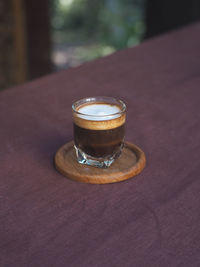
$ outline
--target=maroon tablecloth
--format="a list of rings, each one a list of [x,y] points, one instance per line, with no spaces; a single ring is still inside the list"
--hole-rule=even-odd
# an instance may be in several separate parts
[[[57,73],[18,87],[0,92],[0,267],[63,267],[90,266],[94,267],[139,266],[165,267],[178,266],[200,266],[200,23],[185,28],[148,41],[135,48],[122,51],[108,57],[84,64],[80,67]],[[127,103],[128,110],[126,139],[138,145],[145,151],[147,158],[147,166],[141,174],[134,178],[121,183],[105,185],[90,185],[69,180],[58,173],[53,166],[53,155],[61,145],[72,139],[71,103],[81,97],[103,95],[118,97]]]

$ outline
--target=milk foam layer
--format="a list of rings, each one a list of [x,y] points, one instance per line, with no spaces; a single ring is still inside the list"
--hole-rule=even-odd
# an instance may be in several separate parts
[[[101,121],[114,119],[119,117],[121,115],[119,114],[115,114],[118,113],[122,110],[116,105],[100,104],[88,104],[90,105],[85,105],[79,108],[78,111],[80,113],[78,116],[85,119],[97,121]],[[83,114],[85,115],[82,115]]]
[[[107,130],[115,128],[121,126],[124,122],[125,124],[125,112],[121,112],[121,110],[120,106],[116,105],[112,105],[104,103],[97,103],[93,104],[87,104],[80,106],[76,111],[79,113],[73,113],[74,118],[74,122],[80,127],[93,130]]]

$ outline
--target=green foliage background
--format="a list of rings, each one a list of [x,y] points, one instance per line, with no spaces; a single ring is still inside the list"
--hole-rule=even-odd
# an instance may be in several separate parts
[[[52,22],[51,20],[53,41],[59,43],[66,43],[66,45],[89,45],[89,50],[85,49],[84,52],[80,50],[80,56],[87,60],[108,54],[119,49],[133,46],[139,43],[143,36],[144,30],[143,14],[144,12],[144,0],[52,0],[52,8],[51,12]]]

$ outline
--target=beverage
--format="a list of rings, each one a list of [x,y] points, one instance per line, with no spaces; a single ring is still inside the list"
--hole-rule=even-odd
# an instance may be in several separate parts
[[[106,167],[110,166],[115,159],[119,156],[123,147],[124,136],[125,128],[125,105],[122,101],[116,100],[112,98],[106,97],[98,97],[94,98],[84,99],[76,102],[73,106],[74,132],[74,140],[75,146],[78,162],[85,164],[101,167]]]

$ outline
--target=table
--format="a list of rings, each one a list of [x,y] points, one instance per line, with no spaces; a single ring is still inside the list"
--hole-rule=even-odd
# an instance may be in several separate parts
[[[71,267],[134,266],[167,266],[200,266],[200,101],[200,22],[181,29],[147,41],[136,47],[118,52],[110,56],[87,63],[79,67],[59,72],[1,92],[0,98],[0,267],[65,266]],[[121,183],[105,185],[92,185],[72,181],[61,175],[55,170],[53,163],[54,154],[61,145],[72,139],[71,103],[82,97],[104,95],[120,98],[127,103],[127,119],[126,140],[135,143],[145,151],[148,165],[140,175]]]

